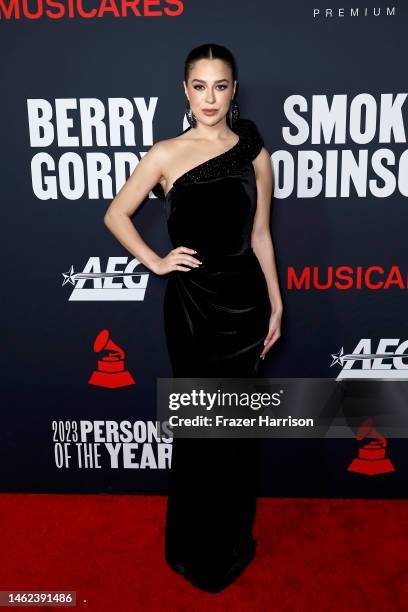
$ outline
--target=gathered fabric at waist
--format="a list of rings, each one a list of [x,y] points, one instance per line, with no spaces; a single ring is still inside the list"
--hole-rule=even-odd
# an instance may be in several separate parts
[[[191,268],[190,272],[177,271],[178,275],[216,274],[241,274],[250,273],[256,271],[262,271],[259,261],[252,247],[246,247],[243,251],[236,253],[219,253],[212,255],[203,255],[198,251],[193,256],[201,261],[201,265],[196,268]]]

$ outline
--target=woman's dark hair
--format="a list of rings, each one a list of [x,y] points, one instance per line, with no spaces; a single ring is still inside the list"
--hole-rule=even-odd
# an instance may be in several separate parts
[[[233,80],[237,80],[237,66],[234,58],[231,52],[224,46],[213,43],[207,43],[194,48],[189,53],[185,61],[184,75],[184,79],[187,85],[189,75],[194,63],[201,59],[220,59],[229,65],[232,73]]]

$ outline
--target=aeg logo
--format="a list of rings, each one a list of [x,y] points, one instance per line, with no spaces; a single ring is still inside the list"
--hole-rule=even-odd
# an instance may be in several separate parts
[[[70,284],[74,286],[74,290],[70,294],[69,301],[143,301],[150,272],[138,271],[133,271],[141,263],[135,258],[128,263],[128,257],[109,257],[106,267],[106,271],[102,271],[100,257],[90,257],[82,271],[75,273],[72,265],[68,272],[62,273],[64,279],[62,285]],[[125,269],[117,269],[121,265]]]
[[[372,340],[368,338],[363,338],[359,342],[351,354],[344,354],[342,347],[338,353],[331,355],[333,359],[331,367],[338,363],[343,367],[336,380],[345,379],[395,379],[399,380],[404,379],[408,380],[408,344],[408,340],[392,339],[380,339],[375,351],[372,351]]]

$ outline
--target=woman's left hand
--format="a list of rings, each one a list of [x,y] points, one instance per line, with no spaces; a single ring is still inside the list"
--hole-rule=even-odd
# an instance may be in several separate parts
[[[264,347],[260,355],[261,359],[265,359],[265,356],[270,349],[276,341],[280,338],[281,334],[281,326],[282,310],[278,310],[272,311],[269,324],[269,330],[264,342]]]

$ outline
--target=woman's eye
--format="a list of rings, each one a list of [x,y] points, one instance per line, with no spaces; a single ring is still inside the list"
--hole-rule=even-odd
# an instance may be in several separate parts
[[[221,90],[225,90],[227,87],[227,85],[221,85],[217,86],[217,88],[221,88]],[[194,89],[199,90],[199,88],[203,88],[205,86],[200,85],[196,85],[195,84]]]

